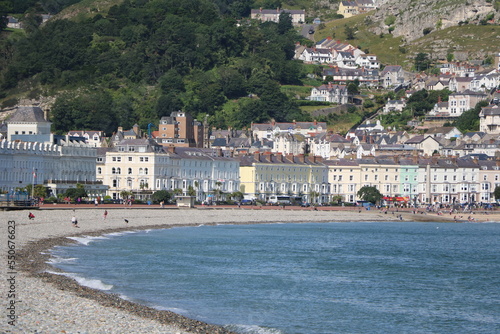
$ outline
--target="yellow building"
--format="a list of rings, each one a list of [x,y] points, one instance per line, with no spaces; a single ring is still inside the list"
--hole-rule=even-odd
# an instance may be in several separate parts
[[[240,191],[244,193],[247,198],[251,198],[263,201],[268,201],[270,196],[277,195],[283,195],[297,198],[305,202],[316,203],[323,203],[328,201],[329,186],[328,183],[327,168],[319,157],[306,157],[303,155],[288,155],[265,153],[266,154],[257,153],[239,157],[240,163]]]
[[[324,162],[328,167],[328,182],[330,186],[330,201],[338,201],[352,203],[356,202],[358,200],[357,193],[361,185],[361,169],[356,159],[339,159],[337,160],[325,160]]]
[[[337,13],[344,16],[344,18],[348,18],[358,14],[358,6],[355,1],[341,1],[339,5],[339,8]]]

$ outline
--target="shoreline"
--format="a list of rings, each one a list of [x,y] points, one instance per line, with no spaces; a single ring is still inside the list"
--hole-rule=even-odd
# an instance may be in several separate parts
[[[18,275],[17,274],[19,300],[16,326],[2,325],[6,333],[43,331],[56,332],[97,332],[104,331],[113,333],[130,332],[167,333],[233,333],[224,328],[185,317],[170,311],[159,310],[123,299],[117,295],[79,285],[74,279],[45,271],[59,271],[46,262],[51,257],[48,251],[55,246],[76,243],[68,237],[85,236],[99,236],[107,233],[188,226],[228,224],[250,224],[287,222],[294,223],[367,221],[365,222],[400,221],[395,214],[385,214],[376,210],[359,212],[354,210],[289,210],[271,209],[261,210],[252,208],[232,209],[219,208],[215,210],[209,209],[169,210],[137,210],[121,207],[111,210],[107,219],[103,219],[101,215],[105,208],[49,208],[36,211],[35,221],[27,220],[27,211],[15,212],[8,212],[2,221],[13,220],[17,222],[16,232],[19,242],[17,247]],[[399,212],[405,221],[454,222],[452,217],[445,217],[432,214],[418,215],[408,212]],[[71,226],[70,217],[74,214],[78,216],[80,230]],[[0,285],[2,291],[8,290],[5,278]],[[72,321],[61,321],[74,311]],[[98,322],[88,321],[96,318],[97,313],[99,318]],[[64,309],[66,304],[70,305],[70,310]],[[125,216],[131,223],[124,223]],[[52,320],[48,319],[47,314],[51,314]],[[6,269],[4,264],[2,272]]]

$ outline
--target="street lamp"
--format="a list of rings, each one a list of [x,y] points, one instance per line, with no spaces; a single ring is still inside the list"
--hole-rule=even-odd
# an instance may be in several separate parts
[[[34,169],[33,172],[33,179],[31,193],[31,198],[34,198],[34,190],[36,182],[36,177],[37,169]]]

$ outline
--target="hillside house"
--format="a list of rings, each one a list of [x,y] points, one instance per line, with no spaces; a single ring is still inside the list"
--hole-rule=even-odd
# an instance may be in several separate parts
[[[296,54],[296,58],[305,62],[312,63],[325,63],[330,64],[334,62],[334,57],[330,49],[322,48],[304,48],[301,53],[299,50]]]
[[[347,104],[349,101],[349,96],[346,85],[334,85],[332,82],[327,85],[322,85],[318,87],[314,87],[311,91],[311,95],[308,98],[312,101],[321,101],[333,103],[343,104]]]
[[[467,90],[471,90],[471,83],[473,79],[472,77],[453,77],[450,79],[449,86],[449,90],[455,92],[462,92]]]
[[[457,92],[450,95],[448,103],[449,103],[449,116],[456,117],[460,116],[464,112],[475,107],[477,103],[486,99],[487,95],[485,93],[470,91],[472,90],[466,90],[462,92]]]
[[[385,114],[396,111],[399,112],[403,111],[403,110],[406,106],[406,101],[402,100],[390,100],[384,105],[383,109],[383,113]]]
[[[261,9],[251,9],[251,19],[255,19],[264,22],[279,22],[279,16],[283,13],[289,14],[292,20],[292,24],[296,25],[301,24],[305,22],[305,10],[299,10],[279,9],[281,8],[273,9],[265,9],[259,8]]]
[[[403,69],[400,65],[387,65],[380,74],[380,81],[381,85],[385,88],[390,88],[398,86],[404,83],[405,77]]]
[[[333,83],[342,84],[346,84],[350,81],[358,80],[360,84],[369,87],[378,87],[380,79],[379,75],[379,71],[375,69],[355,68],[345,68],[333,67],[331,68],[327,68],[323,70],[323,80],[327,80],[327,77],[331,77]]]
[[[377,56],[373,54],[361,54],[356,58],[355,63],[357,65],[364,68],[369,69],[378,69],[380,68],[380,64],[377,59]]]
[[[490,134],[500,135],[500,107],[497,105],[491,105],[482,108],[479,114],[480,122],[480,131]]]

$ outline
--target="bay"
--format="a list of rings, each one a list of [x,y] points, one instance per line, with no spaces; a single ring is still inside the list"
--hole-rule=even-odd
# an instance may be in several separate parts
[[[57,247],[52,250],[54,265],[77,278],[81,283],[120,294],[125,298],[160,309],[167,309],[201,321],[222,325],[241,333],[483,333],[500,332],[500,223],[471,224],[404,222],[370,223],[344,223],[269,224],[186,227],[105,235],[99,238],[80,238],[75,246]]]

